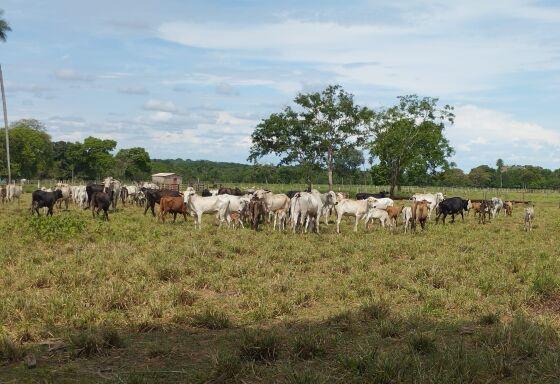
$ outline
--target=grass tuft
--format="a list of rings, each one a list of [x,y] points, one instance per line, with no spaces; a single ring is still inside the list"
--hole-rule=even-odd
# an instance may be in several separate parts
[[[239,356],[244,360],[258,362],[270,362],[277,359],[281,348],[280,339],[276,334],[268,331],[258,330],[252,330],[244,332],[241,338],[239,348]]]
[[[413,334],[410,338],[408,342],[412,350],[420,354],[426,355],[434,352],[438,349],[434,338],[430,335],[423,333],[418,334]]]
[[[216,330],[225,329],[231,327],[231,322],[229,318],[228,314],[220,310],[211,308],[207,308],[202,311],[192,316],[191,321],[191,325],[195,327]]]

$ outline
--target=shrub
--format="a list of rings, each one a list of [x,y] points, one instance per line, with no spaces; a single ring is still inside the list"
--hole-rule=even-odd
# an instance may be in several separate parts
[[[47,241],[51,241],[59,239],[68,239],[75,236],[83,231],[86,226],[86,222],[84,218],[78,216],[66,215],[59,215],[50,217],[42,216],[40,217],[34,216],[27,220],[27,230],[30,235],[37,236],[42,239]]]

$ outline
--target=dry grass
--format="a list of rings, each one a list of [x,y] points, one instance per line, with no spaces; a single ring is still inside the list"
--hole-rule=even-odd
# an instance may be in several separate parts
[[[352,234],[350,222],[344,223],[342,235],[337,235],[332,224],[318,236],[272,232],[268,226],[261,232],[214,227],[212,216],[204,216],[202,231],[193,231],[192,221],[164,225],[132,206],[111,215],[109,224],[91,218],[89,211],[56,212],[54,218],[31,219],[28,213],[29,194],[20,205],[0,205],[0,232],[3,236],[0,252],[0,337],[0,381],[5,382],[177,382],[271,382],[308,383],[325,382],[356,383],[520,382],[558,382],[560,314],[555,303],[560,295],[560,213],[557,195],[528,195],[536,204],[535,230],[527,234],[523,230],[522,208],[515,206],[513,217],[500,217],[485,225],[478,225],[472,216],[462,222],[437,226],[430,222],[426,231],[413,235],[393,234],[378,227]],[[37,369],[27,370],[22,362],[23,350],[33,350],[38,360]]]

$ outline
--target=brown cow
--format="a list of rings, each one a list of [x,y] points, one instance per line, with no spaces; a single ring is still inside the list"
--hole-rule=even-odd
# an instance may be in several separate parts
[[[390,206],[386,208],[389,217],[389,221],[390,225],[393,230],[397,227],[398,222],[398,218],[404,208],[401,206]]]
[[[251,224],[251,228],[256,231],[260,222],[264,221],[265,215],[267,211],[265,202],[254,197],[246,206],[248,211],[246,213]]]
[[[416,228],[416,220],[420,223],[422,229],[424,230],[427,219],[429,214],[428,207],[429,202],[426,199],[421,201],[414,201],[412,209],[412,229],[415,230]]]
[[[160,201],[160,209],[159,213],[158,222],[161,218],[161,220],[164,224],[167,213],[172,213],[174,218],[172,222],[176,222],[176,217],[178,213],[182,214],[187,222],[187,214],[188,212],[187,207],[182,196],[179,197],[163,196]]]

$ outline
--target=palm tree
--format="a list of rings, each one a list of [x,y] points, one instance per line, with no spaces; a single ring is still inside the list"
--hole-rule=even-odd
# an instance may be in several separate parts
[[[11,31],[11,28],[8,23],[2,16],[4,12],[3,10],[0,10],[0,41],[1,41],[5,42],[7,38],[7,32]]]

